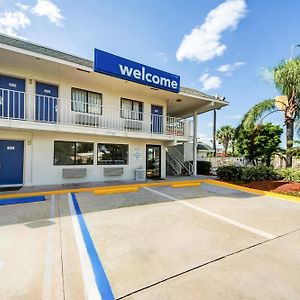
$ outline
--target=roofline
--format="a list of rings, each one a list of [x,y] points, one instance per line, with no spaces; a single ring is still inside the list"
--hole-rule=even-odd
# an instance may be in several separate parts
[[[88,62],[93,63],[93,61],[86,58],[83,58],[81,57],[68,52],[63,51],[58,49],[46,46],[35,42],[29,41],[25,39],[19,38],[2,33],[0,33],[0,36],[3,36],[7,38],[12,39],[19,42],[23,42],[29,44],[47,49],[64,54],[83,60],[85,60]]]
[[[27,55],[42,59],[43,59],[61,64],[67,65],[73,67],[82,69],[86,71],[92,72],[94,71],[93,68],[88,67],[84,65],[76,63],[66,60],[57,58],[47,55],[28,50],[22,49],[8,45],[2,44],[0,42],[1,48],[0,46],[1,49],[10,50],[18,53]]]
[[[179,92],[179,95],[188,96],[186,97],[191,97],[203,100],[208,100],[206,101],[214,102],[227,105],[230,103],[228,101],[217,99],[217,98],[213,96],[207,95],[207,97],[205,96],[200,96],[186,93],[182,92]],[[179,87],[182,88],[187,88],[185,87]]]
[[[63,51],[52,48],[47,47],[40,44],[31,42],[26,40],[14,37],[1,33],[0,34],[0,42],[1,48],[23,54],[28,55],[47,60],[77,68],[79,68],[89,72],[94,72],[94,61],[71,54]],[[225,106],[229,104],[227,101],[221,100],[219,96],[213,96],[205,94],[198,90],[180,86],[180,92],[177,94],[184,96],[219,103]],[[10,43],[1,42],[1,37],[19,43],[35,47],[39,47],[43,53],[42,53],[28,49],[21,48],[21,44],[19,47]],[[51,54],[52,51],[54,54],[58,54],[64,57],[68,57],[70,59],[54,57],[56,56]],[[48,53],[45,52],[50,52],[50,56]],[[191,93],[186,92],[187,90]]]

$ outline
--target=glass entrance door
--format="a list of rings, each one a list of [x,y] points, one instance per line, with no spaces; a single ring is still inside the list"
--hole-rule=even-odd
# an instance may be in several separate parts
[[[146,145],[146,174],[147,178],[160,178],[161,176],[161,146],[159,145]]]

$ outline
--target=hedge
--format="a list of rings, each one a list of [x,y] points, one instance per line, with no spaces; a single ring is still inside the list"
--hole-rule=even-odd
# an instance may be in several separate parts
[[[272,167],[262,166],[222,166],[217,169],[217,173],[218,179],[225,181],[239,182],[243,182],[245,183],[254,181],[273,180],[278,180],[284,178],[281,174]]]

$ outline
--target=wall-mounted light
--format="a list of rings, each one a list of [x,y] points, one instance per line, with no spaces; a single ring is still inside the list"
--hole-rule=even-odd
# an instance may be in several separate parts
[[[215,99],[223,101],[225,100],[225,97],[224,96],[220,96],[216,94],[215,97]]]

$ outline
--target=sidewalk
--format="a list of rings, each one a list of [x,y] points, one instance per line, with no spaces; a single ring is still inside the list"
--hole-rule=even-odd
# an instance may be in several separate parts
[[[179,181],[192,180],[215,179],[215,176],[210,176],[199,175],[195,176],[169,176],[165,179],[158,180],[146,179],[145,181],[127,180],[120,180],[100,181],[80,183],[61,184],[55,185],[28,186],[21,188],[17,190],[2,191],[0,190],[0,195],[18,194],[29,193],[44,192],[64,190],[70,189],[89,188],[98,187],[111,186],[133,184],[142,183],[166,182]]]

